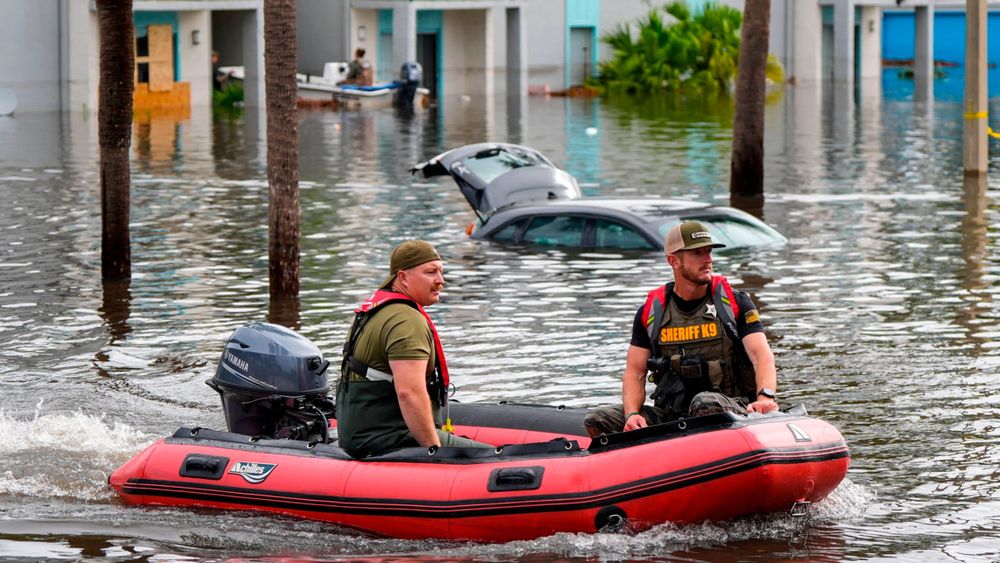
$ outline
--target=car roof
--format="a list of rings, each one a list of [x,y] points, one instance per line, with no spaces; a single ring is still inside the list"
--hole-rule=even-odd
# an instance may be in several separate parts
[[[683,199],[663,198],[624,198],[595,197],[576,199],[562,199],[521,203],[513,205],[504,210],[509,213],[522,214],[550,211],[592,213],[598,210],[608,212],[634,215],[648,221],[660,219],[664,216],[681,214],[693,211],[717,211],[721,214],[728,214],[729,209]]]

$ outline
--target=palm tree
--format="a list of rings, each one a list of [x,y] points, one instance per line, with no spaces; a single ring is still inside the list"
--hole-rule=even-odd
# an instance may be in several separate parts
[[[296,75],[297,61],[295,0],[266,0],[264,4],[265,78],[267,122],[267,162],[269,189],[269,269],[271,312],[270,317],[281,318],[277,311],[287,304],[297,302],[300,284],[299,252],[300,244],[300,222],[298,176],[298,143],[296,110],[297,88]]]
[[[731,204],[738,207],[761,208],[763,201],[763,157],[764,115],[770,9],[770,0],[746,0],[743,19],[736,86],[730,185]]]
[[[129,152],[132,125],[134,78],[134,29],[132,0],[97,0],[96,4],[100,36],[100,63],[98,120],[100,153],[101,227],[101,265],[102,279],[109,280],[129,279],[131,266],[129,226],[130,212],[130,179]]]
[[[612,47],[614,54],[612,60],[601,63],[597,83],[608,93],[642,94],[672,91],[685,91],[697,94],[725,92],[735,71],[739,48],[740,12],[730,7],[710,3],[692,12],[684,2],[674,2],[664,7],[651,10],[648,15],[635,22],[635,29],[628,23],[620,24],[601,37],[602,41]],[[671,23],[666,22],[666,13],[674,19]]]

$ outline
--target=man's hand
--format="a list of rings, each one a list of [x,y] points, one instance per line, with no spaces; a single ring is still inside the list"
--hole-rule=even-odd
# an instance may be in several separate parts
[[[640,428],[647,427],[647,423],[644,417],[640,414],[635,413],[626,419],[625,425],[623,431],[628,431],[635,430]]]
[[[778,404],[773,399],[763,396],[759,396],[757,400],[747,406],[748,413],[756,413],[765,414],[774,411],[778,409]]]

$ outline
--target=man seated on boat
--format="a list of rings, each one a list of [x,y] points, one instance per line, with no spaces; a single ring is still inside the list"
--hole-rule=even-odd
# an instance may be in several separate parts
[[[419,446],[494,447],[450,433],[450,420],[447,416],[449,377],[442,344],[433,323],[423,308],[438,302],[444,284],[442,260],[434,247],[426,241],[409,240],[396,247],[390,257],[390,273],[378,290],[357,309],[344,351],[340,380],[337,390],[336,415],[338,423],[339,445],[356,458],[377,455],[393,449]],[[442,406],[445,412],[445,426],[442,430]]]
[[[338,85],[348,85],[371,86],[374,81],[373,71],[370,62],[363,58],[367,51],[363,48],[357,48],[355,52],[355,57],[348,65],[348,72],[344,80],[338,83]]]
[[[652,291],[636,313],[622,386],[622,404],[599,407],[585,417],[585,426],[590,436],[636,429],[681,418],[727,411],[737,414],[766,413],[776,410],[775,393],[777,382],[774,357],[766,339],[758,311],[747,293],[732,290],[724,276],[713,275],[712,249],[726,246],[714,242],[707,228],[697,221],[683,221],[670,230],[665,241],[666,259],[673,271],[674,281]],[[653,405],[644,405],[647,371],[656,388],[652,395]]]

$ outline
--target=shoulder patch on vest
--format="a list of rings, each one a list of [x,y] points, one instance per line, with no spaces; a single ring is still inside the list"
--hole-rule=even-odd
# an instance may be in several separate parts
[[[745,313],[745,320],[746,324],[751,324],[759,321],[760,317],[759,312],[755,309],[751,309]]]

